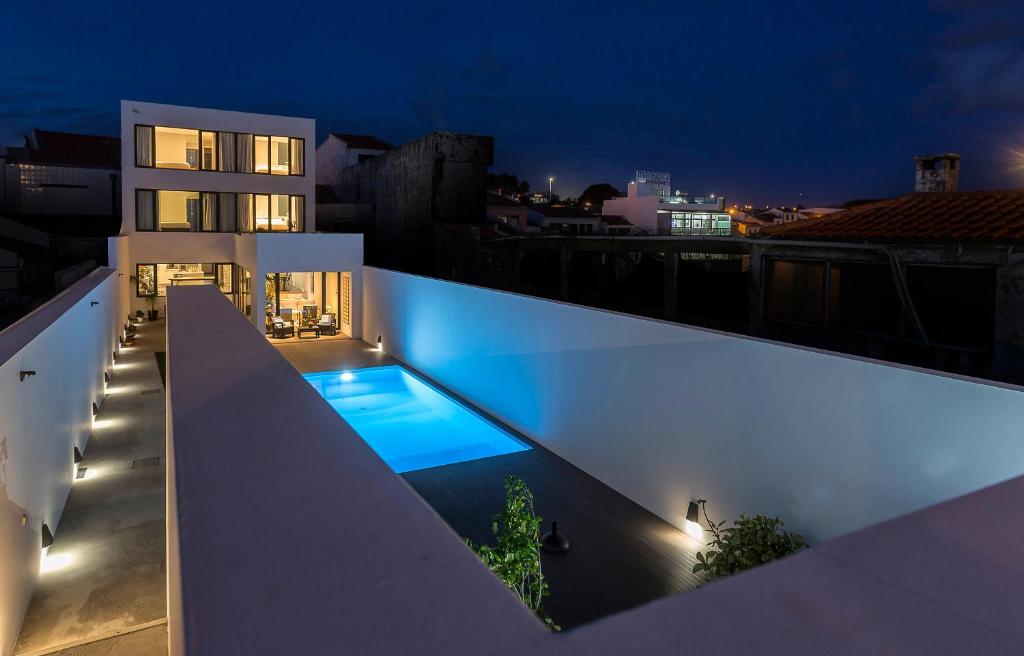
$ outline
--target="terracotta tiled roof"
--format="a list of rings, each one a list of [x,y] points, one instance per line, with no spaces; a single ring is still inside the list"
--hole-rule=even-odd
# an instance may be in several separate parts
[[[7,154],[8,161],[116,169],[120,169],[120,139],[116,137],[99,136],[50,131],[35,129],[25,148],[9,148]]]
[[[350,148],[359,149],[384,150],[389,150],[393,148],[392,145],[375,136],[369,135],[357,135],[344,133],[332,132],[331,134],[337,138],[345,142]]]
[[[961,241],[1004,242],[1024,239],[1024,189],[981,192],[950,192],[918,193],[862,205],[816,219],[810,219],[764,228],[760,234],[774,238],[849,241]]]

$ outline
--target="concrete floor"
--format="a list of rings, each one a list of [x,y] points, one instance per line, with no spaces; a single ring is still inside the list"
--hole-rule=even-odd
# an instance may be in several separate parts
[[[164,321],[140,324],[136,344],[123,352],[115,366],[108,392],[80,465],[87,468],[85,479],[75,480],[45,563],[63,565],[41,574],[14,651],[15,655],[68,654],[87,655],[110,654],[154,655],[166,653],[165,492],[165,396],[153,352],[165,350]]]

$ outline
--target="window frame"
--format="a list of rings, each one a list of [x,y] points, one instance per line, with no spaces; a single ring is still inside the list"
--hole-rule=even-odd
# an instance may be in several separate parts
[[[136,263],[136,280],[135,285],[137,298],[158,298],[157,267],[157,263]],[[139,273],[142,267],[152,267],[153,273],[153,294],[140,294],[140,278]]]
[[[305,177],[305,159],[306,139],[302,137],[256,133],[239,132],[228,130],[217,130],[161,124],[133,123],[133,158],[136,168],[209,173],[223,173],[247,175],[272,175],[271,157],[273,138],[288,139],[288,171],[286,175],[277,174],[281,177]],[[175,169],[156,166],[156,127],[172,129],[196,131],[198,135],[198,165],[196,169]],[[149,150],[151,165],[138,164],[138,128],[149,128],[152,132],[152,138]],[[222,151],[220,137],[228,133],[236,143],[233,156],[235,170],[231,171],[222,170]],[[240,150],[237,146],[237,138],[247,134],[251,140],[250,154],[252,158],[251,171],[238,170],[244,168],[240,160]],[[267,138],[267,169],[264,173],[256,171],[256,137]],[[203,134],[213,134],[214,156],[217,165],[212,168],[205,168],[203,156]],[[302,157],[293,161],[292,154],[293,142],[302,142]],[[300,166],[295,165],[296,160]]]

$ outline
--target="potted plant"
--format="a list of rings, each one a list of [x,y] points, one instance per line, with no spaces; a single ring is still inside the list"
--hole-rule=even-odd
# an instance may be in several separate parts
[[[155,321],[158,317],[158,311],[156,308],[156,295],[152,295],[147,297],[147,301],[150,307],[150,308],[147,312],[147,319],[150,321]]]

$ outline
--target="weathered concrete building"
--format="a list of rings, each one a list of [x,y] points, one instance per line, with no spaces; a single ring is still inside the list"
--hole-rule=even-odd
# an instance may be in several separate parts
[[[438,270],[435,226],[446,224],[479,224],[486,218],[486,171],[493,162],[493,137],[435,132],[349,167],[334,169],[332,179],[321,181],[329,186],[340,203],[368,207],[368,213],[357,209],[350,214],[354,217],[373,217],[360,227],[366,235],[366,263],[419,273],[434,273]]]

